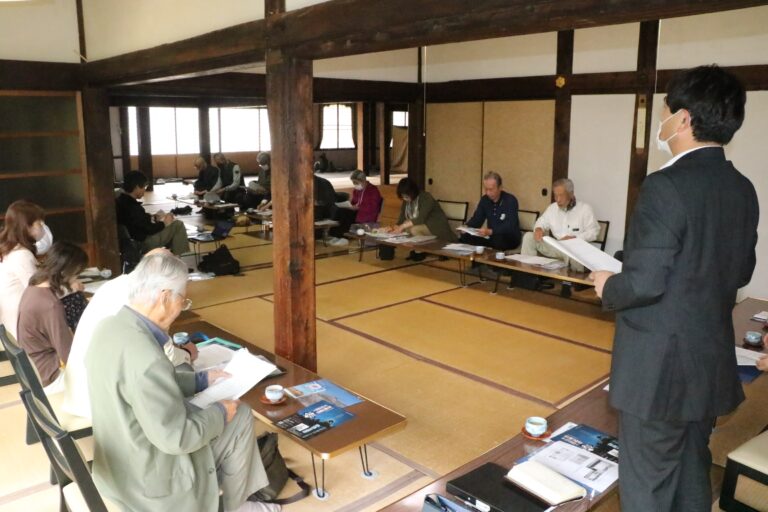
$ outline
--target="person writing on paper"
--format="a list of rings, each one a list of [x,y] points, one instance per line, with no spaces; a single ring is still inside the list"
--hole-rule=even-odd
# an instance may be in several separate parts
[[[198,198],[202,199],[210,192],[215,192],[221,185],[220,171],[216,167],[209,165],[207,161],[202,157],[198,157],[194,159],[193,165],[198,172],[198,178],[193,185],[193,192]]]
[[[216,153],[213,158],[219,172],[219,177],[218,188],[214,187],[211,191],[219,195],[223,200],[236,203],[240,195],[240,187],[244,185],[244,180],[240,166],[236,163],[231,161],[222,153]]]
[[[170,214],[151,215],[145,212],[143,207],[139,200],[144,197],[147,185],[147,177],[139,171],[130,171],[124,175],[122,192],[116,200],[116,209],[117,223],[125,226],[132,238],[140,243],[144,251],[160,247],[169,247],[174,254],[179,255],[189,252],[189,244],[184,223]]]
[[[340,238],[350,230],[351,224],[373,224],[377,222],[381,206],[383,200],[377,187],[367,181],[367,175],[362,170],[356,170],[351,173],[350,178],[354,189],[348,206],[338,205],[335,218],[340,225],[331,229],[330,234],[333,238],[328,243],[332,245],[347,245],[347,238]]]
[[[93,334],[96,327],[103,319],[116,315],[124,306],[128,305],[128,296],[130,285],[130,274],[122,274],[99,287],[88,303],[75,330],[67,364],[64,370],[64,387],[62,409],[70,414],[91,419],[91,413],[86,371],[84,359],[90,345],[94,341]],[[190,364],[196,360],[198,354],[196,345],[192,342],[182,345],[175,345],[169,335],[163,350],[174,367],[184,364]],[[148,252],[144,257],[162,254],[171,254],[167,249],[159,248]]]
[[[216,510],[221,488],[225,511],[279,510],[280,507],[247,501],[251,495],[268,484],[254,431],[254,421],[249,408],[234,400],[223,400],[203,409],[192,406],[185,399],[217,379],[227,377],[221,370],[211,370],[198,379],[191,374],[176,372],[163,351],[170,326],[187,304],[187,268],[184,262],[170,254],[155,254],[142,259],[130,276],[129,303],[114,316],[104,319],[95,329],[93,336],[98,342],[90,344],[85,359],[93,416],[94,457],[93,474],[98,490],[125,510]]]
[[[481,198],[473,215],[467,222],[467,227],[476,228],[481,236],[475,236],[468,233],[463,233],[460,238],[460,242],[478,246],[487,246],[499,250],[516,249],[520,244],[520,235],[518,211],[518,202],[515,196],[502,190],[502,177],[497,173],[492,171],[484,175],[483,184],[485,195]]]
[[[596,240],[600,231],[600,227],[590,205],[581,201],[576,200],[573,181],[569,179],[559,179],[553,183],[552,190],[555,201],[549,205],[542,215],[536,221],[534,231],[525,234],[522,241],[521,254],[534,256],[539,255],[563,261],[576,271],[584,272],[584,267],[544,242],[543,238],[549,232],[552,237],[558,240],[566,240],[576,238],[580,238],[588,242]]]
[[[646,176],[629,224],[622,272],[615,275],[605,271],[593,272],[595,289],[606,311],[617,311],[610,384],[610,403],[618,409],[621,456],[619,467],[622,510],[626,512],[711,511],[712,502],[710,480],[711,456],[708,444],[715,417],[731,413],[745,397],[737,373],[732,316],[737,290],[750,282],[756,262],[758,202],[754,185],[726,159],[723,149],[743,123],[746,92],[736,77],[713,64],[684,71],[669,79],[656,140],[660,149],[673,156],[660,170]]]
[[[406,231],[415,236],[436,236],[438,240],[446,242],[456,242],[456,237],[448,222],[446,215],[432,195],[425,191],[420,191],[416,182],[410,178],[404,178],[399,181],[397,188],[397,195],[402,201],[397,224],[389,229],[393,233],[398,234]],[[406,259],[417,261],[423,260],[426,256],[422,253],[412,251]]]

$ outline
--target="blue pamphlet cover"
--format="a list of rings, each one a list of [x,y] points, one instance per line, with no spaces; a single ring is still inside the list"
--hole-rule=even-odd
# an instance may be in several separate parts
[[[276,422],[277,426],[302,439],[307,439],[324,431],[342,424],[352,418],[354,418],[354,415],[325,401],[321,401],[300,410],[295,414]]]
[[[340,387],[326,379],[322,379],[287,388],[286,391],[291,397],[298,399],[304,405],[308,406],[321,401],[328,402],[338,407],[343,408],[362,402],[362,399]]]
[[[746,384],[750,383],[758,377],[762,372],[755,366],[738,366],[738,372],[741,382]]]

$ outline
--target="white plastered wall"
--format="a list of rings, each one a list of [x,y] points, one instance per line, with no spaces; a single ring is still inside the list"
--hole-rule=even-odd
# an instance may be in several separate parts
[[[209,0],[83,0],[83,10],[87,51],[90,60],[96,60],[181,40],[249,21],[264,18],[264,0],[219,0],[214,2]]]
[[[414,48],[401,50],[374,53],[320,60],[314,61],[313,73],[315,77],[353,79],[407,82],[417,82],[418,50]]]
[[[556,33],[537,34],[441,45],[427,47],[426,51],[424,79],[428,82],[439,82],[457,80],[544,75],[554,74],[556,69],[556,57],[557,37]]]
[[[574,30],[574,50],[573,73],[582,73],[613,72],[620,71],[634,71],[637,67],[637,50],[639,34],[639,23],[637,23]]]
[[[79,62],[79,42],[76,4],[75,0],[47,0],[28,3],[0,2],[0,59],[75,63]]]
[[[572,97],[571,126],[571,136],[569,154],[569,178],[574,180],[576,198],[591,205],[598,220],[610,221],[606,250],[610,255],[622,248],[625,231],[627,197],[634,102],[634,95],[587,95]]]

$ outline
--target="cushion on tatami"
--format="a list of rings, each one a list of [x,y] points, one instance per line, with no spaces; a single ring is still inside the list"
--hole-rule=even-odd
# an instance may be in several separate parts
[[[416,301],[340,320],[340,323],[431,359],[468,372],[554,404],[565,399],[571,394],[592,384],[609,374],[610,355],[606,353],[499,323],[423,301]]]
[[[316,286],[317,316],[322,319],[332,319],[380,307],[455,288],[458,286],[457,274],[421,265],[386,272],[363,276],[357,279]]]
[[[502,286],[497,295],[491,295],[485,287],[469,287],[432,296],[429,300],[485,316],[576,341],[607,350],[611,350],[614,331],[613,314],[603,313],[598,306],[586,303],[569,300],[558,297],[521,289],[509,290]]]

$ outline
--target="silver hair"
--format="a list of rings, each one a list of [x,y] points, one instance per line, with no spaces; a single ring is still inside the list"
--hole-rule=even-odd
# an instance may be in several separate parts
[[[179,295],[185,295],[188,277],[188,270],[186,264],[180,259],[169,253],[155,254],[145,256],[130,275],[130,280],[128,294],[129,303],[156,304],[163,290],[169,290]]]
[[[499,173],[498,173],[494,171],[488,171],[483,177],[483,181],[491,179],[493,179],[499,187],[502,185],[502,179]]]
[[[362,182],[366,181],[367,178],[365,173],[361,170],[358,169],[351,172],[350,179],[351,181],[355,181]]]
[[[567,178],[563,178],[557,180],[553,183],[552,188],[562,186],[570,196],[574,194],[574,185],[573,181]]]

